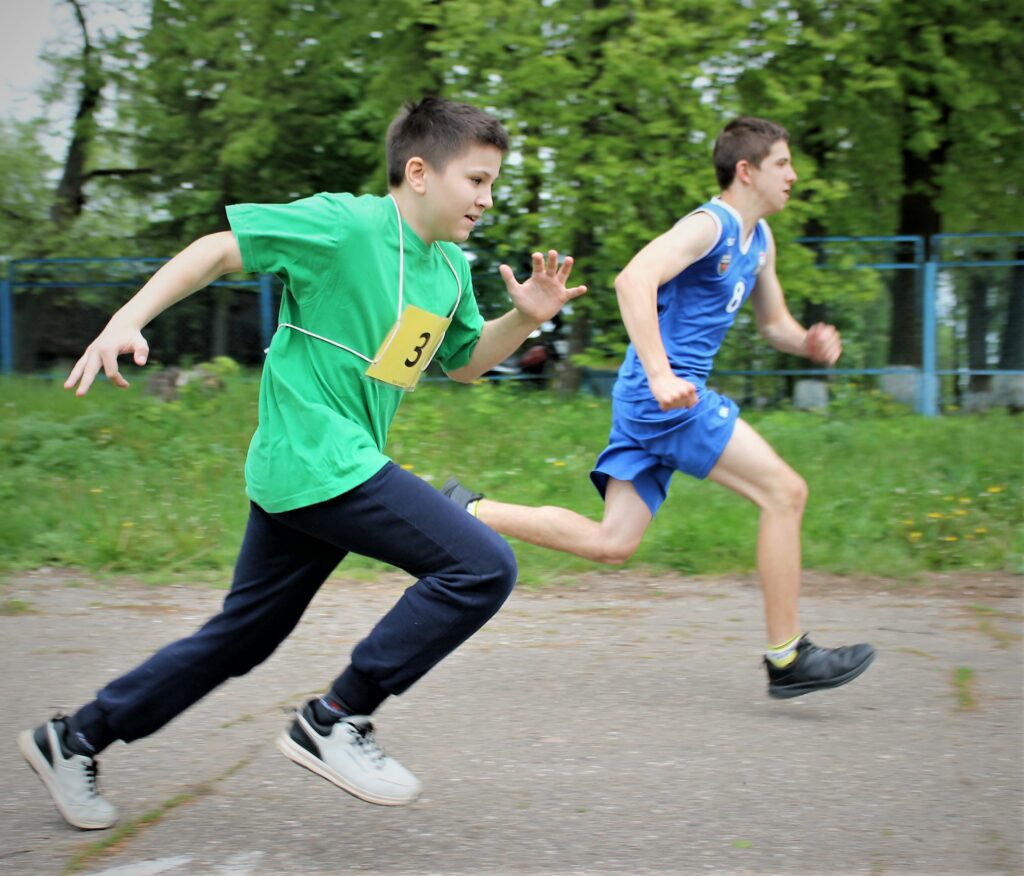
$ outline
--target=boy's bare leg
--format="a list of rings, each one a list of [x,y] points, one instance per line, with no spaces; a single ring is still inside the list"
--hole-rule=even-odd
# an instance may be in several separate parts
[[[478,501],[476,513],[480,520],[503,535],[544,547],[570,553],[598,562],[616,564],[624,563],[637,548],[645,531],[652,519],[651,513],[630,482],[610,479],[606,490],[604,515],[600,523],[568,509],[554,506],[534,507],[504,503],[485,498]]]
[[[800,633],[798,606],[801,570],[801,524],[808,490],[804,481],[753,428],[740,419],[736,423],[734,434],[708,477],[751,501],[761,509],[757,554],[758,568],[764,595],[768,640],[770,644],[783,643]]]

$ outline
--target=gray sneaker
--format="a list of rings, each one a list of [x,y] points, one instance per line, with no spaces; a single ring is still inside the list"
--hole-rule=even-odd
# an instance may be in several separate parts
[[[439,491],[444,495],[463,508],[467,508],[469,504],[484,497],[483,494],[475,492],[465,487],[454,477],[450,477]]]
[[[323,777],[359,799],[375,804],[396,806],[413,802],[420,795],[421,785],[417,778],[397,761],[387,756],[376,743],[372,722],[365,716],[346,716],[331,725],[322,725],[316,719],[310,702],[298,712],[290,729],[282,733],[277,742],[278,749],[289,759]]]
[[[57,718],[33,730],[26,730],[19,735],[19,748],[24,758],[45,784],[58,810],[68,823],[83,830],[106,829],[116,823],[118,815],[116,808],[99,795],[97,786],[98,766],[96,759],[71,752],[64,745],[63,741],[67,726],[63,719]]]

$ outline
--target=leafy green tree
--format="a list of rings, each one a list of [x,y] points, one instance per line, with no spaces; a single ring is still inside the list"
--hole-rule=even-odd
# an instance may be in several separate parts
[[[38,256],[44,247],[44,241],[51,229],[48,206],[51,199],[52,185],[49,178],[58,165],[47,153],[39,141],[39,123],[12,122],[0,120],[0,255],[16,258]]]
[[[1019,87],[1024,49],[1021,10],[994,1],[969,4],[954,0],[937,3],[917,0],[796,0],[761,4],[751,36],[765,63],[749,65],[740,78],[740,92],[790,123],[798,148],[814,162],[821,177],[838,182],[843,197],[827,199],[829,207],[820,222],[806,230],[826,229],[833,234],[894,234],[930,236],[941,231],[1013,226],[1019,219],[1015,205],[1022,171],[1019,141],[1022,106]],[[920,308],[915,271],[895,271],[891,286],[890,363],[920,363]],[[912,260],[911,252],[898,252],[900,260]]]

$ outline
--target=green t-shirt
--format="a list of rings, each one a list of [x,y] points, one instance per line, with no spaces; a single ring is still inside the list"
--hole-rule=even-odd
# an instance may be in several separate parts
[[[369,363],[352,353],[280,324],[268,351],[260,386],[259,423],[250,445],[245,470],[248,497],[269,512],[281,512],[328,500],[365,482],[388,462],[384,450],[390,425],[404,392],[362,376]],[[226,208],[247,271],[274,274],[285,284],[278,322],[291,324],[373,357],[396,321],[398,304],[399,241],[397,212],[391,198],[324,193],[284,205],[240,204]],[[404,302],[447,318],[459,295],[455,275],[436,245],[428,247],[404,222]],[[462,297],[435,359],[447,371],[467,364],[484,325],[473,294],[468,263],[456,244],[441,243],[462,284]]]

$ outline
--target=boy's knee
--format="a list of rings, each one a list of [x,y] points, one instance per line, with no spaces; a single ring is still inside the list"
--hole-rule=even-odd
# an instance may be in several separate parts
[[[773,496],[774,503],[778,509],[791,513],[802,514],[806,505],[808,497],[808,487],[806,481],[796,472],[787,466],[780,469],[774,483]]]
[[[499,539],[494,552],[493,579],[493,588],[501,603],[505,601],[511,593],[518,578],[518,564],[513,550],[503,539]]]
[[[626,541],[614,540],[603,540],[598,549],[596,560],[602,563],[612,565],[622,565],[632,557],[639,545],[639,541]]]
[[[475,565],[475,571],[472,576],[476,583],[464,590],[462,598],[465,602],[467,608],[489,615],[497,611],[510,596],[518,576],[518,566],[514,553],[509,545],[499,536],[495,535],[488,548],[479,553]]]
[[[790,486],[790,500],[793,506],[801,512],[803,511],[808,499],[809,491],[806,481],[799,475],[794,472]]]

